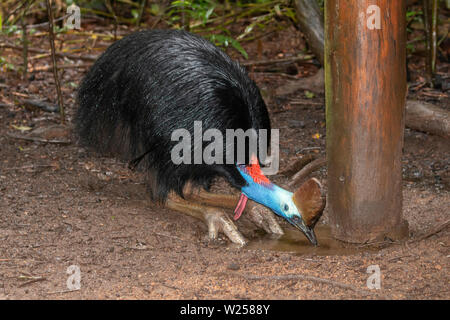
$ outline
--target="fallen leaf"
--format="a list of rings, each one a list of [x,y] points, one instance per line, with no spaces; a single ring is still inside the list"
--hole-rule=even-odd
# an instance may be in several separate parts
[[[21,126],[11,125],[14,129],[19,130],[23,132],[24,131],[28,131],[32,129],[31,127],[25,126]]]

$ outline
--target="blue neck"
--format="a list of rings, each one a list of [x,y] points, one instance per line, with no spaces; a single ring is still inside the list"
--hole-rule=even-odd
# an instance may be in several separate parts
[[[292,204],[293,207],[292,198],[293,194],[285,189],[279,187],[271,182],[267,183],[256,183],[250,175],[243,171],[241,167],[237,166],[241,174],[247,182],[248,184],[241,188],[241,192],[247,196],[248,198],[265,206],[273,210],[276,214],[285,218],[290,218],[292,215],[288,212],[283,212],[282,206],[286,203]],[[294,208],[292,209],[288,211],[292,211]]]

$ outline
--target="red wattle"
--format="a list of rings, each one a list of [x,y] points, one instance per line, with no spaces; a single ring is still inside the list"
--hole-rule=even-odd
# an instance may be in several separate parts
[[[233,219],[235,220],[235,221],[239,219],[243,212],[245,208],[248,198],[245,194],[241,193],[238,203],[234,211],[235,215]]]

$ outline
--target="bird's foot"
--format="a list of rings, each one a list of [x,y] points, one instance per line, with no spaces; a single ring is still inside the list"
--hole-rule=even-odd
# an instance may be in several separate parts
[[[251,208],[248,208],[247,217],[257,226],[261,228],[269,234],[282,235],[284,234],[284,232],[276,220],[273,212],[269,209],[263,206],[258,204],[254,204]]]
[[[246,244],[246,240],[228,214],[225,210],[234,208],[239,199],[235,196],[231,195],[208,193],[207,192],[193,193],[186,192],[187,196],[190,200],[183,199],[176,195],[171,194],[167,201],[167,207],[174,210],[184,213],[201,220],[205,222],[207,226],[209,239],[214,240],[218,238],[219,233],[223,233],[232,242],[242,246]],[[275,218],[275,216],[271,210],[250,200],[247,204],[243,217],[258,227],[270,234],[280,235],[285,234]]]
[[[213,240],[217,239],[219,232],[224,233],[232,242],[241,246],[246,245],[247,241],[239,231],[237,227],[227,214],[223,210],[214,208],[208,208],[204,214],[204,218],[208,228],[208,234],[210,239]]]

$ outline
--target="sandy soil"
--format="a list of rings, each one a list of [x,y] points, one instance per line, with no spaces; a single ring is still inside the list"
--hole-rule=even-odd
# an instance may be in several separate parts
[[[383,242],[374,247],[333,245],[314,248],[308,246],[302,235],[280,220],[280,224],[289,231],[286,237],[278,240],[270,239],[243,219],[237,224],[250,242],[249,247],[237,248],[224,238],[213,243],[206,240],[206,227],[200,221],[160,207],[148,201],[143,173],[129,171],[125,163],[93,154],[77,146],[71,132],[71,121],[74,111],[74,86],[86,71],[81,68],[62,71],[63,88],[68,114],[68,126],[62,129],[57,126],[59,116],[36,109],[25,108],[17,102],[22,95],[41,98],[45,96],[56,102],[51,72],[35,72],[32,80],[20,80],[14,72],[3,73],[1,77],[0,98],[13,106],[0,107],[0,299],[315,299],[384,299],[449,299],[449,273],[450,243],[448,227],[435,233],[450,217],[449,143],[442,138],[409,130],[405,130],[404,165],[404,216],[410,224],[410,238],[400,242]],[[301,91],[283,99],[273,99],[269,107],[274,128],[281,128],[281,169],[301,155],[311,152],[325,153],[324,97],[319,94],[310,100]],[[303,43],[292,43],[292,29],[278,37],[269,37],[262,58],[274,58],[281,54],[276,48],[286,48],[281,53],[286,56],[302,47]],[[70,140],[70,144],[55,144],[20,140],[9,136],[20,134],[18,126],[27,126],[33,129],[26,132],[45,139]],[[286,78],[252,73],[253,77],[265,93],[286,82]],[[381,272],[381,290],[370,290],[367,286],[367,267],[378,264]],[[72,292],[67,288],[68,268],[72,265],[78,266],[81,273],[81,289]],[[299,64],[299,74],[313,73],[317,67]],[[215,189],[234,192],[225,182],[219,180]],[[280,175],[272,178],[277,184],[286,185],[287,178]],[[326,173],[323,169],[313,175],[325,183]],[[326,230],[319,237],[319,242],[328,243]],[[320,223],[327,225],[326,211]],[[290,103],[299,99],[308,102],[301,104]],[[449,101],[434,101],[444,106]],[[283,45],[278,44],[279,39],[284,39]],[[37,63],[50,63],[44,59]]]

